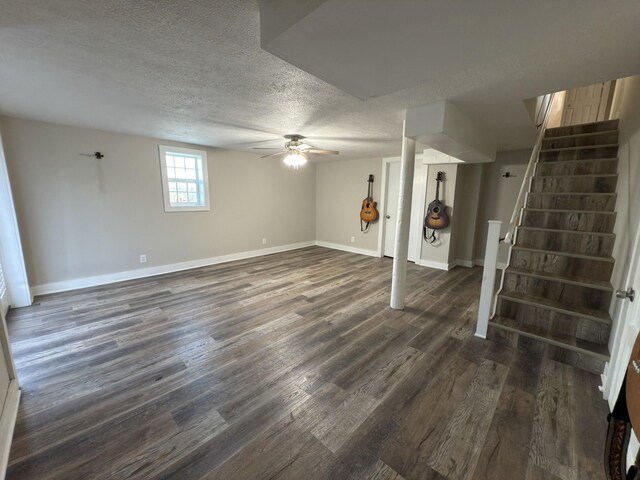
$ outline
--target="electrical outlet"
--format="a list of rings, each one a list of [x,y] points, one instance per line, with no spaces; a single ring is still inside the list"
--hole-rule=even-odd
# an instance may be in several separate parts
[[[262,244],[265,245],[267,244],[267,240],[266,238],[262,238]]]
[[[351,240],[350,238],[351,243],[355,243],[355,236],[351,236]]]
[[[139,257],[139,261],[142,265],[142,263],[147,263],[147,255],[145,254],[141,254]]]

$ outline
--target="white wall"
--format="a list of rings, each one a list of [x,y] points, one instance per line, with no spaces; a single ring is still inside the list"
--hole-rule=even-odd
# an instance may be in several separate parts
[[[378,248],[379,221],[371,225],[367,233],[360,232],[359,211],[366,194],[368,174],[374,174],[374,199],[380,202],[382,158],[374,158],[315,162],[297,170],[287,168],[277,159],[259,159],[257,155],[208,148],[211,198],[211,212],[164,213],[157,144],[176,144],[154,139],[3,117],[0,121],[30,282],[36,293],[119,279],[116,274],[124,272],[131,276],[162,272],[164,267],[190,266],[233,254],[268,252],[273,247],[317,243],[374,255]],[[472,165],[430,165],[425,200],[428,205],[435,194],[435,171],[444,170],[447,178],[441,193],[452,219],[451,228],[440,233],[441,246],[422,244],[421,261],[450,266],[461,260],[465,264],[483,256],[487,219],[508,221],[529,155],[527,151],[500,153],[496,164]],[[106,155],[101,161],[86,155],[98,150]],[[139,264],[139,254],[147,254],[148,264]],[[507,170],[516,176],[507,180],[500,176]]]
[[[288,169],[277,159],[260,159],[257,155],[208,148],[211,208],[209,212],[164,213],[157,144],[191,146],[154,139],[3,117],[0,122],[31,286],[53,288],[73,280],[175,264],[261,249],[315,241],[315,165],[308,164],[299,170]],[[100,160],[83,155],[102,151],[106,156]],[[139,254],[147,254],[148,264],[139,264]],[[262,238],[267,238],[267,245],[262,246]]]
[[[531,150],[519,150],[498,153],[495,163],[482,164],[482,175],[475,240],[475,259],[484,259],[488,226],[488,220],[502,220],[501,238],[505,235],[531,154]],[[498,259],[499,265],[506,263],[508,255],[508,246],[501,242]],[[508,178],[502,177],[507,171],[512,175]]]
[[[316,234],[319,242],[354,251],[361,251],[374,255],[378,248],[378,232],[382,225],[381,221],[374,223],[367,234],[360,233],[358,212],[366,192],[366,179],[370,173],[375,174],[374,197],[380,208],[382,158],[345,160],[318,163],[316,173],[317,177]],[[436,176],[438,171],[445,171],[445,181],[441,186],[440,198],[444,202],[451,217],[451,227],[438,232],[439,242],[434,246],[421,239],[421,252],[418,263],[439,268],[445,268],[460,262],[469,266],[473,259],[480,178],[483,166],[479,164],[468,165],[447,163],[449,164],[428,164],[427,173],[425,207],[435,198]],[[351,235],[355,237],[355,243],[350,242]],[[421,228],[417,234],[422,238]],[[417,206],[414,197],[413,208]],[[418,176],[419,169],[415,168]]]
[[[458,164],[428,164],[426,188],[425,205],[424,210],[426,214],[429,203],[435,199],[436,191],[436,178],[439,171],[444,172],[444,180],[440,186],[439,198],[445,206],[445,210],[450,218],[450,226],[436,232],[437,239],[434,243],[430,243],[422,239],[421,260],[423,265],[439,268],[447,268],[452,260],[452,235],[459,224],[460,219],[458,218],[457,207],[455,203],[456,197],[456,184],[458,172]]]
[[[318,242],[339,246],[348,249],[358,249],[375,256],[378,246],[378,234],[381,223],[380,219],[371,225],[366,233],[360,231],[360,211],[363,201],[367,195],[367,181],[369,173],[374,175],[373,196],[380,210],[380,197],[382,174],[382,158],[377,158],[328,161],[321,161],[316,164],[316,238]],[[355,242],[351,242],[351,236],[355,237]]]

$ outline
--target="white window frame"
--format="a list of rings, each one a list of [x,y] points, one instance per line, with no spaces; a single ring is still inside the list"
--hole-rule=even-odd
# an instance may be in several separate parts
[[[210,203],[209,180],[207,164],[207,152],[203,150],[199,150],[172,146],[159,145],[159,152],[161,171],[164,206],[165,212],[179,212],[202,211],[210,211]],[[204,205],[187,205],[181,206],[171,205],[169,191],[169,179],[167,174],[166,155],[173,152],[202,157],[203,184],[204,188]]]

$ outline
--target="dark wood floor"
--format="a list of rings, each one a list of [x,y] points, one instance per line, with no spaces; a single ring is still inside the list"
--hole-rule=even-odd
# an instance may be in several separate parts
[[[96,288],[41,297],[35,306],[12,311],[8,321],[23,394],[10,460],[8,479],[170,478],[175,479],[430,479],[555,480],[604,478],[602,467],[606,406],[597,391],[598,377],[550,360],[535,358],[501,345],[472,337],[482,270],[459,268],[446,272],[408,265],[408,307],[402,312],[388,308],[391,262],[317,247]]]

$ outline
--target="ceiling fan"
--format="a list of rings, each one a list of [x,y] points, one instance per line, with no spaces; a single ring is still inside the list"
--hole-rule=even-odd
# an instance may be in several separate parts
[[[262,156],[261,158],[264,158],[276,156],[283,156],[283,162],[287,165],[296,168],[298,168],[306,163],[309,155],[311,154],[328,155],[338,155],[340,151],[332,150],[320,149],[301,141],[306,137],[296,134],[290,134],[283,137],[288,140],[284,145],[284,149],[278,152]],[[266,149],[264,148],[254,148],[257,149]]]

